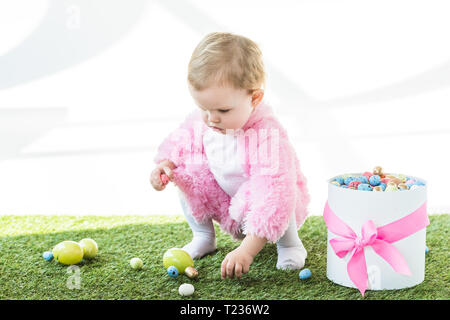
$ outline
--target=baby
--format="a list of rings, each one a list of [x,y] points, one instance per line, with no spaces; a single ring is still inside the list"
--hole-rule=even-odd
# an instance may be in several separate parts
[[[275,117],[270,106],[263,101],[265,84],[265,72],[261,52],[257,44],[248,38],[230,33],[214,32],[205,36],[194,50],[188,66],[188,88],[198,109],[190,113],[182,124],[163,141],[154,160],[157,165],[150,177],[151,184],[158,191],[165,189],[167,178],[176,185],[184,214],[193,234],[192,241],[183,247],[195,260],[216,250],[215,231],[213,221],[218,222],[222,230],[230,234],[237,240],[242,240],[239,246],[227,254],[221,265],[221,279],[239,277],[248,272],[253,260],[267,242],[276,243],[278,256],[276,268],[281,269],[301,269],[304,265],[307,254],[297,232],[307,216],[309,197],[305,178],[301,172],[298,159],[284,129]]]

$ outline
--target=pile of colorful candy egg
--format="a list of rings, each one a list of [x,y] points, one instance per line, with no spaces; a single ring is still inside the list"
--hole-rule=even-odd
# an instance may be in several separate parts
[[[382,167],[378,166],[371,172],[365,172],[361,175],[357,176],[349,174],[342,175],[334,179],[331,183],[337,186],[354,190],[387,192],[392,191],[413,190],[425,185],[422,181],[417,180],[411,177],[406,176],[402,174],[392,175],[384,173]]]

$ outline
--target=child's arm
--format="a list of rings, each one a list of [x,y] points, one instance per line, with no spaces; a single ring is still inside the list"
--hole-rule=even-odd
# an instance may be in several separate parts
[[[255,256],[259,253],[266,243],[267,239],[263,238],[253,235],[247,235],[244,239],[239,247],[227,254],[221,265],[221,276],[223,280],[227,277],[233,278],[234,275],[239,278],[241,277],[242,273],[247,273],[252,262]]]

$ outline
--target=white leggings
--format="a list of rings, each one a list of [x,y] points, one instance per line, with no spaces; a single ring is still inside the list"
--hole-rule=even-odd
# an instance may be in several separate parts
[[[181,205],[183,209],[185,217],[193,233],[193,237],[200,237],[215,238],[215,232],[212,219],[207,220],[199,224],[195,219],[192,214],[192,210],[187,202],[183,193],[178,189],[179,196]],[[293,212],[290,219],[288,227],[283,236],[278,239],[277,243],[277,247],[287,248],[288,247],[304,247],[298,235],[296,225],[295,212]]]

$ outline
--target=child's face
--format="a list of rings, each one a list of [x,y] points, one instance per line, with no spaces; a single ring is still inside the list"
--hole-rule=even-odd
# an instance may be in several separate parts
[[[189,90],[197,106],[202,110],[203,120],[207,126],[219,128],[218,132],[225,134],[227,129],[232,129],[236,130],[242,128],[249,118],[255,107],[259,104],[263,97],[264,91],[260,89],[254,91],[252,95],[248,94],[247,90],[241,89],[237,89],[230,87],[219,87],[215,86],[199,91],[196,90],[189,85]]]

